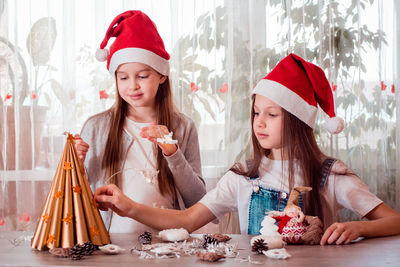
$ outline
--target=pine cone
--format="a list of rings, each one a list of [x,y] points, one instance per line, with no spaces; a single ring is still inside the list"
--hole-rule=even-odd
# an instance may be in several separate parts
[[[202,245],[204,249],[207,249],[209,245],[215,245],[219,243],[217,239],[208,234],[204,234],[206,235],[203,235],[203,243]]]
[[[257,252],[258,254],[262,254],[264,250],[265,251],[269,249],[268,248],[267,243],[263,240],[265,239],[260,238],[256,240],[255,240],[252,246],[252,250],[253,252]]]
[[[70,252],[72,260],[80,260],[85,254],[85,252],[84,245],[76,244],[70,250]]]
[[[146,231],[146,232],[143,233],[138,236],[138,240],[140,244],[144,245],[149,244],[151,244],[152,240],[152,235],[151,233]]]
[[[87,242],[85,242],[82,246],[84,250],[84,255],[87,256],[92,254],[96,249],[96,245],[95,245],[89,241]]]
[[[70,252],[70,248],[52,248],[54,249],[50,249],[49,252],[53,255],[57,256],[58,257],[69,257],[71,256]]]

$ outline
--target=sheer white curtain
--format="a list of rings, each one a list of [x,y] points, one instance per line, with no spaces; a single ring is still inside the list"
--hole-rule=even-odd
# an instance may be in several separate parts
[[[249,121],[250,107],[249,90],[289,52],[294,52],[324,68],[334,89],[337,113],[346,120],[346,131],[332,138],[322,129],[316,128],[319,143],[328,154],[342,159],[368,184],[372,191],[393,207],[400,211],[400,171],[397,165],[400,155],[396,148],[400,140],[398,129],[400,115],[397,108],[400,104],[398,93],[400,52],[398,37],[400,7],[398,1],[368,0],[338,1],[308,0],[291,1],[265,0],[242,1],[206,0],[114,0],[62,1],[40,0],[0,0],[0,223],[0,229],[28,229],[33,227],[40,212],[64,144],[63,131],[79,132],[84,121],[90,116],[112,106],[115,96],[114,79],[107,72],[104,63],[95,62],[94,53],[99,45],[110,22],[118,14],[129,9],[139,9],[147,13],[156,24],[171,56],[171,81],[176,102],[181,111],[192,117],[198,127],[204,176],[210,189],[219,177],[237,160],[249,154],[250,125]],[[231,223],[228,230],[224,220],[223,230],[237,232],[237,225]],[[352,214],[342,213],[343,219],[350,218]],[[321,123],[326,118],[322,114],[318,119]]]

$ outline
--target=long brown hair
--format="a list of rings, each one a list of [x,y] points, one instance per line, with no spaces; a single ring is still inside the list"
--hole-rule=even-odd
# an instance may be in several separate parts
[[[327,158],[321,151],[318,146],[312,128],[287,111],[283,109],[282,145],[285,149],[281,150],[288,159],[288,168],[289,190],[290,192],[294,185],[294,169],[297,164],[304,178],[305,185],[313,188],[305,202],[305,211],[307,215],[317,216],[323,221],[323,212],[321,207],[320,190],[320,183],[322,176],[323,161]],[[269,155],[271,150],[262,148],[255,135],[253,127],[254,119],[254,105],[255,97],[252,99],[251,120],[253,155],[250,166],[247,170],[241,165],[236,163],[230,170],[240,175],[251,177],[258,175],[258,171],[262,158]]]
[[[102,161],[102,167],[106,169],[106,177],[109,177],[113,174],[121,170],[124,155],[122,155],[122,134],[125,120],[128,110],[128,103],[122,99],[118,92],[118,88],[116,88],[116,102],[109,110],[112,114],[109,132]],[[174,131],[175,127],[180,123],[180,117],[174,104],[169,78],[168,76],[164,82],[165,83],[160,84],[155,99],[155,110],[157,123],[161,125],[165,125],[170,131]],[[156,149],[157,169],[159,170],[158,177],[158,182],[159,190],[162,195],[168,195],[173,197],[174,204],[175,202],[176,204],[177,198],[174,179],[160,148],[156,145],[153,145],[154,149]],[[107,183],[118,183],[119,174],[110,179]]]

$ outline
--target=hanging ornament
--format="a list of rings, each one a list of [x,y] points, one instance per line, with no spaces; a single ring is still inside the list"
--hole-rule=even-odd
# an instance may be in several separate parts
[[[100,90],[99,93],[100,99],[107,99],[109,96],[106,92],[105,90]]]
[[[220,93],[226,93],[228,90],[228,84],[226,83],[224,83],[220,89],[219,88]]]
[[[30,221],[30,217],[29,214],[25,213],[22,213],[19,219],[19,220],[22,224],[24,222],[28,222]]]
[[[152,169],[144,169],[146,170],[142,170],[141,173],[145,179],[146,183],[153,184],[155,184],[156,178],[157,180],[158,173],[159,172]]]
[[[198,91],[198,89],[197,85],[193,82],[191,82],[190,87],[192,92],[194,92]]]
[[[391,92],[394,93],[395,93],[395,86],[393,83],[391,87]]]
[[[4,101],[6,101],[12,98],[12,95],[7,93],[4,99]]]
[[[331,84],[332,88],[332,91],[335,92],[337,88],[337,85],[332,82]]]
[[[381,81],[381,91],[385,91],[386,87],[387,87],[384,83],[384,81]]]
[[[169,132],[169,133],[163,136],[163,138],[157,138],[157,142],[163,144],[177,144],[178,142],[178,141],[172,138],[173,132]]]
[[[0,217],[0,226],[6,225],[5,224],[5,220],[4,219]]]

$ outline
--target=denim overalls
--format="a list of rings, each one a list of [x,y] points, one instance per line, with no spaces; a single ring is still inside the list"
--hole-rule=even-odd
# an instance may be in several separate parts
[[[258,175],[254,177],[249,177],[249,181],[251,182],[253,187],[253,191],[250,197],[249,211],[248,232],[249,235],[260,235],[261,223],[265,216],[267,212],[275,210],[276,211],[282,211],[286,206],[289,196],[289,192],[280,191],[273,189],[261,187],[259,184],[260,179]],[[320,185],[322,189],[325,185],[333,163],[337,160],[328,158],[323,162],[322,177]],[[299,197],[299,205],[304,212],[303,201],[301,194]],[[249,162],[246,162],[248,166],[249,166]]]

